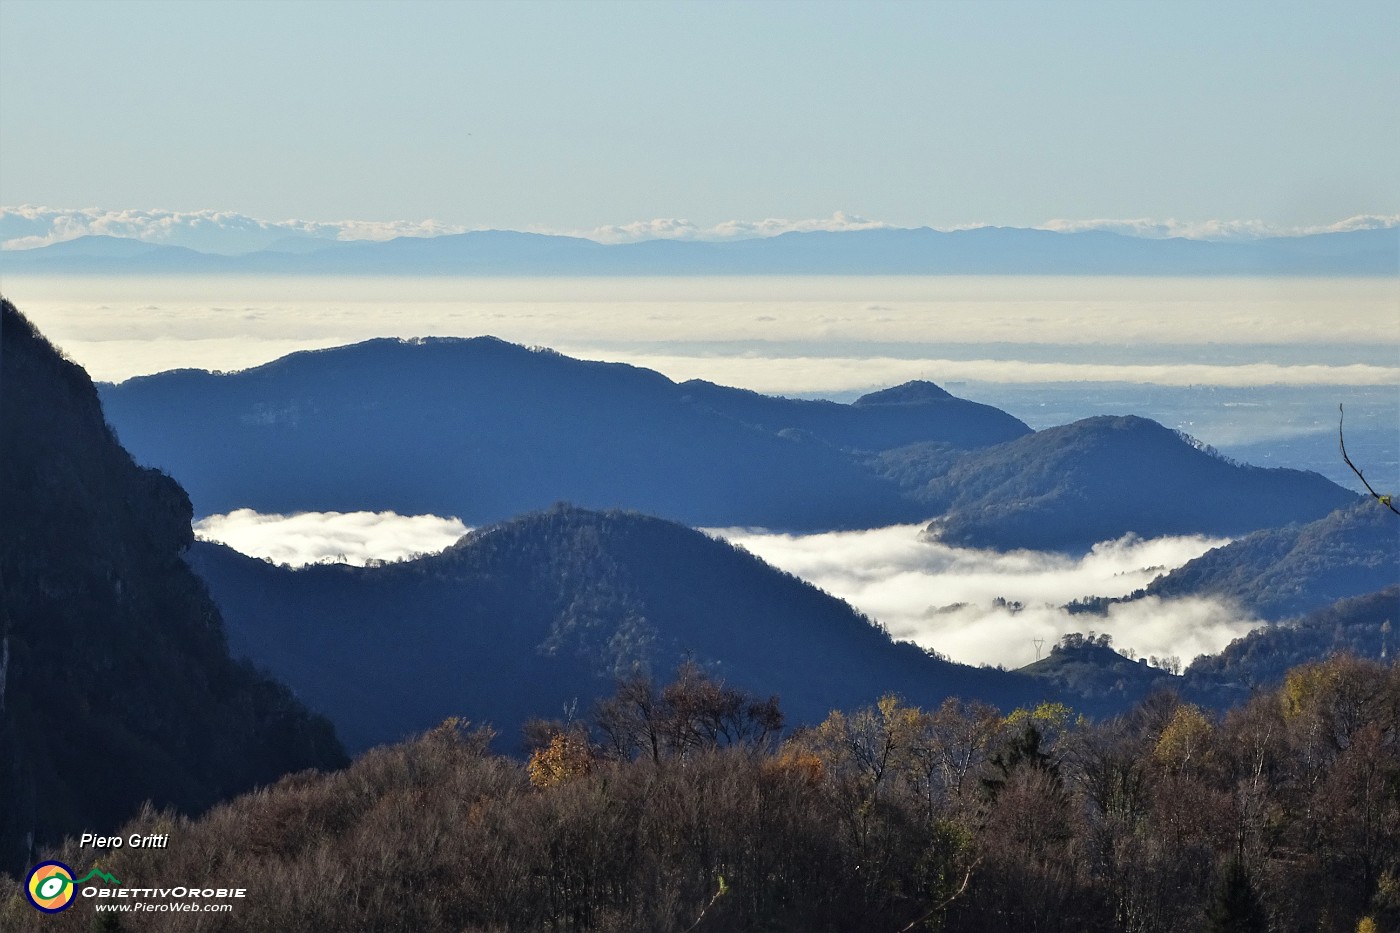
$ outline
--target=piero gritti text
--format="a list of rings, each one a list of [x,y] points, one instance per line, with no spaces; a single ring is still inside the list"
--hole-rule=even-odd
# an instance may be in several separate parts
[[[79,840],[79,848],[115,849],[122,848],[164,849],[168,847],[169,833],[153,834],[142,834],[134,833],[126,837],[118,836],[101,836],[89,833],[82,833]]]

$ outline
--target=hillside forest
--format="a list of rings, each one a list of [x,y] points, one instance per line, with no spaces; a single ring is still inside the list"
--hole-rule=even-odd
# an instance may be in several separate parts
[[[114,850],[97,864],[121,878],[228,877],[259,892],[235,912],[202,921],[199,930],[730,931],[1344,931],[1394,930],[1400,920],[1400,674],[1394,666],[1343,657],[1292,669],[1283,683],[1221,716],[1159,691],[1122,715],[1092,723],[1059,703],[1001,712],[985,704],[949,699],[933,710],[907,705],[895,695],[780,738],[780,703],[731,689],[687,665],[665,686],[632,677],[581,719],[531,723],[528,761],[490,753],[490,732],[453,719],[406,743],[373,749],[342,772],[294,774],[194,819],[148,809],[120,831],[178,833],[178,848]],[[31,929],[36,917],[8,878],[0,890],[0,927]],[[107,925],[97,929],[186,930],[189,917],[154,913],[136,926]],[[44,930],[86,931],[94,917],[87,908],[44,919]],[[87,857],[70,841],[50,854],[77,864]]]

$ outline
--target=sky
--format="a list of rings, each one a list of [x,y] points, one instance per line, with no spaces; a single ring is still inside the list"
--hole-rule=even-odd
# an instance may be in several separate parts
[[[678,220],[708,228],[736,221],[845,217],[909,226],[1034,225],[1108,218],[1201,223],[1220,220],[1306,227],[1364,214],[1400,215],[1400,55],[1400,8],[1391,3],[1001,2],[878,3],[163,3],[2,0],[0,15],[0,206],[236,212],[273,220],[435,221],[451,226],[574,231]]]

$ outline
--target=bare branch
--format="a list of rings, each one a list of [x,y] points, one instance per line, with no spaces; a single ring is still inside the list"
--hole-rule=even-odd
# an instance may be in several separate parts
[[[718,875],[718,887],[716,892],[702,909],[693,924],[682,933],[690,933],[700,925],[709,909],[723,896],[728,892],[728,887],[722,875]]]
[[[1351,460],[1346,452],[1343,434],[1344,407],[1339,402],[1339,444],[1344,462],[1359,478],[1367,490],[1375,499],[1400,516],[1400,511],[1393,503],[1392,496],[1379,494],[1373,489],[1360,470]]]
[[[981,859],[977,858],[968,868],[960,886],[952,895],[912,921],[906,926],[900,929],[897,933],[907,933],[953,903],[956,899],[964,893],[970,882],[973,873],[980,864]]]

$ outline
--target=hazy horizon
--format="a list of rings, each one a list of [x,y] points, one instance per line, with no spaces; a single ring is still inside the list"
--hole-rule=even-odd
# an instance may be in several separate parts
[[[648,366],[677,380],[698,378],[770,393],[808,395],[882,387],[913,379],[999,382],[1133,382],[1166,385],[1400,385],[1400,350],[1376,335],[1388,333],[1400,302],[1400,279],[1027,276],[844,276],[516,278],[436,277],[229,276],[49,277],[11,275],[3,282],[6,295],[97,381],[115,381],[170,369],[190,367],[228,371],[256,366],[297,350],[326,348],[381,337],[494,337],[576,356]]]

